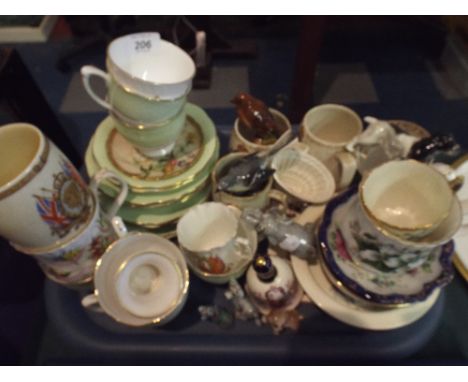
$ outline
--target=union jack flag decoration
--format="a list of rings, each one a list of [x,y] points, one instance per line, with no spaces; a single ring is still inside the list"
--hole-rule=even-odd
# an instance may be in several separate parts
[[[57,233],[60,238],[66,235],[68,231],[68,228],[72,222],[71,222],[69,218],[61,213],[56,198],[50,198],[34,195],[37,201],[36,208],[42,219],[49,225],[53,232]]]

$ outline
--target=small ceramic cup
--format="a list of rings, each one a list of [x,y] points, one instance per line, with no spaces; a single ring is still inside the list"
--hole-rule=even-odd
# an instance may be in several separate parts
[[[107,73],[100,69],[93,66],[86,65],[81,68],[81,74],[84,87],[87,92],[96,103],[108,110],[120,115],[122,119],[127,119],[135,121],[139,124],[153,124],[163,125],[167,123],[177,115],[184,108],[187,99],[186,94],[172,100],[165,100],[150,98],[132,92],[128,89],[125,89],[111,74]],[[97,77],[103,79],[107,88],[107,95],[105,100],[98,96],[92,88],[91,81],[91,77]]]
[[[219,159],[214,168],[211,174],[212,186],[212,197],[214,201],[234,206],[240,209],[249,208],[258,208],[262,209],[268,206],[272,199],[277,201],[284,205],[287,203],[287,195],[286,195],[280,191],[272,189],[273,183],[273,179],[271,176],[263,189],[251,195],[245,196],[238,196],[223,192],[217,189],[219,179],[223,174],[226,167],[229,163],[246,155],[245,153],[231,153]]]
[[[365,212],[376,224],[398,236],[407,239],[416,239],[426,236],[435,230],[449,215],[456,196],[443,175],[429,165],[413,160],[404,160],[387,162],[371,171],[361,182],[359,189],[359,195],[361,203]]]
[[[205,281],[218,284],[227,282],[232,278],[241,277],[251,260],[255,252],[257,244],[256,234],[248,229],[240,219],[240,213],[238,209],[215,202],[207,202],[191,208],[179,221],[177,225],[177,235],[180,246],[192,271]]]
[[[337,184],[337,189],[342,189],[348,186],[351,182],[356,172],[357,166],[357,162],[354,156],[350,153],[345,151],[346,145],[362,132],[363,128],[363,124],[359,116],[352,110],[344,106],[332,104],[323,104],[315,107],[309,110],[305,115],[301,123],[301,140],[309,146],[310,153],[327,166],[334,176]]]
[[[165,156],[173,150],[175,143],[185,126],[186,118],[186,113],[183,107],[178,113],[170,119],[160,124],[152,124],[142,123],[130,119],[122,115],[115,110],[110,112],[118,132],[123,136],[144,155],[153,158],[157,158]]]
[[[93,201],[92,194],[76,169],[64,154],[35,126],[25,123],[14,123],[0,127],[0,197],[0,231],[0,235],[18,245],[31,248],[45,247],[63,244],[81,234],[88,224],[93,215]]]
[[[120,238],[109,246],[103,256],[97,262],[94,273],[94,293],[84,297],[81,304],[86,308],[102,311],[118,322],[131,326],[162,325],[175,318],[184,306],[188,294],[189,282],[189,274],[184,257],[178,248],[170,241],[154,234],[137,232],[128,233],[121,219],[117,217],[112,220],[112,225]]]
[[[368,216],[361,203],[357,194],[354,199],[350,201],[348,209],[341,220],[337,222],[341,238],[336,237],[336,245],[339,252],[343,248],[353,259],[356,264],[372,272],[397,273],[411,271],[421,266],[426,260],[438,247],[449,242],[459,229],[462,223],[463,212],[460,202],[456,199],[452,205],[449,215],[436,229],[425,237],[411,240],[402,238],[384,229]]]
[[[34,257],[48,278],[63,285],[71,287],[91,281],[96,262],[104,252],[109,244],[116,240],[117,236],[109,223],[126,198],[127,192],[127,184],[117,175],[107,170],[100,170],[92,179],[89,187],[92,191],[92,217],[80,234],[58,246],[53,246],[37,248],[28,248],[11,243],[14,248],[23,253]],[[105,212],[99,205],[97,192],[99,184],[110,179],[120,185],[120,191],[110,204]]]
[[[270,150],[273,147],[280,141],[286,142],[292,134],[292,130],[290,122],[286,116],[282,113],[277,110],[273,109],[269,109],[271,113],[275,119],[282,127],[283,134],[278,138],[276,142],[269,145],[265,145],[257,144],[253,142],[246,138],[247,133],[243,132],[244,127],[242,127],[240,123],[238,118],[235,120],[234,127],[231,133],[229,146],[231,151],[235,152],[238,151],[250,153]]]

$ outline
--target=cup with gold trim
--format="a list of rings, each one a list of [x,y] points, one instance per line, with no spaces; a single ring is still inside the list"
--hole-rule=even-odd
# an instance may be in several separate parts
[[[16,245],[29,248],[37,248],[61,245],[78,236],[86,227],[93,215],[95,203],[91,191],[74,166],[62,152],[35,126],[25,123],[14,123],[0,127],[0,160],[2,164],[0,168],[0,216],[4,217],[0,220],[0,235]]]
[[[92,213],[86,222],[84,227],[79,234],[59,244],[45,247],[24,247],[17,244],[11,243],[14,248],[23,253],[34,257],[48,278],[60,284],[72,287],[87,283],[92,280],[95,265],[97,261],[111,243],[118,238],[111,226],[111,220],[125,200],[127,192],[127,185],[119,176],[109,170],[101,170],[93,176],[90,185],[92,205],[91,207]],[[98,203],[98,187],[101,182],[110,179],[120,184],[120,191],[105,211]]]
[[[86,308],[103,312],[118,322],[131,326],[160,325],[164,324],[175,318],[183,308],[188,294],[189,282],[189,275],[186,263],[183,255],[177,247],[170,241],[154,234],[138,232],[128,233],[124,223],[117,217],[112,220],[112,225],[119,238],[109,246],[103,256],[98,260],[94,272],[94,293],[86,296],[82,299],[82,305]]]

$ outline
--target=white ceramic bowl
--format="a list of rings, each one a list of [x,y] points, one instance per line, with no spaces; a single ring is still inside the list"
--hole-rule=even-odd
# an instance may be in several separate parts
[[[373,220],[387,230],[398,236],[410,239],[426,236],[433,231],[448,217],[455,198],[454,194],[447,181],[438,171],[423,163],[412,160],[401,160],[388,162],[372,170],[366,178],[361,182],[359,191],[360,199],[366,213]]]
[[[273,176],[280,187],[295,197],[303,201],[314,204],[320,204],[329,200],[333,195],[335,191],[335,182],[333,177],[329,170],[317,159],[312,156],[294,148],[287,148],[279,152],[274,158],[272,162],[272,168],[276,170]]]

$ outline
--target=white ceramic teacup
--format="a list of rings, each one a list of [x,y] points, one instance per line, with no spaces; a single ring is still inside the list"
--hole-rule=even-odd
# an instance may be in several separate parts
[[[184,257],[178,248],[168,240],[153,234],[140,232],[128,233],[121,219],[114,218],[112,224],[120,238],[109,246],[107,250],[96,265],[94,275],[94,293],[84,297],[81,303],[84,307],[103,311],[118,322],[131,326],[160,325],[167,323],[177,315],[183,307],[187,298],[189,283],[189,274]]]
[[[48,278],[60,284],[72,287],[79,284],[83,284],[92,280],[94,269],[96,262],[112,242],[116,240],[117,236],[111,226],[111,220],[125,200],[127,193],[127,184],[117,175],[107,170],[101,170],[92,178],[89,188],[93,191],[92,198],[92,217],[80,234],[58,246],[28,248],[11,243],[14,248],[23,253],[34,257]],[[98,203],[98,187],[101,182],[109,179],[120,185],[120,191],[105,212]]]
[[[14,123],[0,127],[0,197],[0,235],[20,246],[31,248],[58,246],[80,235],[93,216],[93,201],[92,194],[76,169],[64,154],[35,126],[25,123]]]
[[[448,216],[456,197],[447,180],[442,174],[429,165],[413,160],[390,161],[372,170],[361,182],[359,190],[360,201],[366,213],[376,224],[398,236],[408,239],[413,239],[426,236],[436,229]]]
[[[177,235],[179,243],[187,259],[188,264],[195,273],[208,282],[219,283],[227,282],[231,277],[235,278],[240,276],[245,270],[252,258],[257,245],[256,236],[252,238],[246,231],[240,220],[240,211],[236,209],[217,202],[209,202],[200,204],[190,209],[179,221],[177,225]]]
[[[357,167],[357,161],[353,155],[345,151],[346,145],[362,132],[363,128],[363,124],[359,116],[353,110],[341,105],[329,104],[325,104],[314,107],[305,114],[301,123],[301,140],[310,147],[310,153],[327,166],[334,176],[337,184],[337,189],[342,189],[349,185],[355,174]]]

